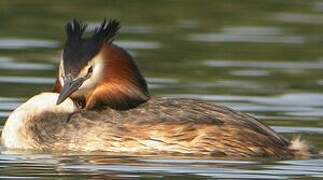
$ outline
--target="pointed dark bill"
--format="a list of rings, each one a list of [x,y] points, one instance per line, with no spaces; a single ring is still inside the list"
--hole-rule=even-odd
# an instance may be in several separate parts
[[[77,79],[73,81],[67,80],[64,82],[64,86],[61,92],[60,93],[58,98],[56,104],[57,105],[61,104],[65,100],[74,92],[78,90],[78,89],[82,84],[84,81],[84,79],[82,78],[78,78],[80,79]]]

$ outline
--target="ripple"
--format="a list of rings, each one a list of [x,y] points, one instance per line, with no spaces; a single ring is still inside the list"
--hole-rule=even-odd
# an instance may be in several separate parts
[[[247,173],[243,171],[240,171],[240,173],[229,173],[231,172],[225,173],[217,173],[219,172],[211,173],[198,173],[197,175],[209,177],[221,179],[259,179],[265,180],[274,179],[289,179],[286,177],[275,175],[259,175],[259,174],[255,172],[256,173]]]
[[[263,160],[251,161],[220,160],[209,157],[209,159],[192,159],[192,157],[184,157],[185,159],[168,158],[149,156],[119,157],[100,155],[61,155],[57,152],[55,155],[45,154],[30,154],[25,152],[20,155],[0,154],[0,164],[4,164],[8,167],[14,167],[16,171],[23,173],[27,166],[29,169],[28,177],[36,175],[45,170],[58,171],[60,175],[77,175],[79,178],[86,174],[98,174],[108,176],[115,175],[118,177],[128,178],[132,177],[137,178],[148,177],[173,177],[182,176],[205,178],[236,179],[239,177],[239,179],[284,179],[301,177],[305,176],[314,177],[318,177],[323,176],[322,163],[322,159],[312,160],[306,160],[270,161]],[[107,159],[106,164],[95,164],[97,160]]]
[[[35,77],[31,77],[13,76],[0,76],[0,83],[11,83],[28,84],[52,84],[56,81],[55,80],[54,78],[47,78]]]
[[[291,127],[275,126],[271,126],[273,129],[279,133],[295,133],[299,134],[302,133],[319,134],[323,134],[323,128],[309,127]]]
[[[146,78],[146,79],[148,83],[149,89],[156,89],[167,88],[167,87],[176,85],[178,82],[179,81],[175,79],[165,78]]]
[[[0,179],[40,179],[38,177],[34,177],[20,176],[4,176],[0,175]]]
[[[155,83],[166,84],[174,84],[178,83],[178,80],[169,78],[147,78],[147,81],[151,83]]]
[[[3,154],[0,155],[0,163],[13,164],[28,164],[31,166],[42,166],[55,165],[59,163],[59,159],[61,158],[55,158],[53,155],[49,154],[38,154],[35,152],[24,150],[13,150],[13,153],[15,154],[6,154],[6,151],[3,151]]]
[[[222,80],[212,83],[207,83],[199,82],[191,83],[179,84],[175,85],[178,87],[187,88],[213,88],[217,87],[234,88],[236,87],[248,89],[256,89],[258,90],[262,88],[263,86],[260,84],[253,81],[241,80]]]
[[[291,36],[271,37],[263,37],[261,36],[259,37],[251,35],[242,35],[244,36],[238,35],[223,34],[217,33],[205,33],[203,34],[193,34],[189,36],[189,40],[191,41],[204,42],[232,42],[253,43],[272,43],[293,44],[301,44],[305,41],[303,37],[297,36]]]
[[[243,161],[225,160],[218,160],[206,159],[208,160],[200,159],[142,159],[138,158],[138,160],[142,162],[154,163],[158,163],[175,164],[205,164],[203,163],[212,164],[255,164],[258,162],[252,161]]]
[[[46,40],[25,39],[0,39],[0,49],[19,49],[38,48],[54,48],[58,47],[58,42],[54,41]]]
[[[12,61],[13,60],[7,57],[0,57],[0,63],[8,63]]]
[[[5,118],[10,117],[8,116],[12,113],[10,112],[0,111],[0,118]],[[1,121],[0,120],[0,122],[1,122]]]
[[[186,166],[182,165],[178,165],[174,166],[175,165],[156,166],[152,166],[146,164],[146,166],[136,165],[107,165],[103,166],[81,165],[72,165],[70,166],[68,165],[61,168],[64,170],[80,172],[91,170],[89,171],[96,171],[105,172],[103,171],[112,172],[116,172],[136,174],[152,174],[150,173],[159,174],[164,174],[164,173],[173,175],[180,174],[185,174],[199,176],[218,178],[235,178],[240,177],[238,178],[257,179],[281,179],[285,177],[279,176],[267,173],[260,173],[256,170],[248,170],[229,168],[214,167],[210,167],[210,165],[201,164],[197,166],[188,165]]]
[[[20,99],[22,98],[18,98],[6,97],[0,97],[0,102],[3,101],[14,102],[22,100]]]
[[[304,112],[300,111],[301,112],[287,112],[285,113],[286,115],[295,116],[312,117],[323,117],[323,115],[322,108],[317,108],[319,109],[313,109],[313,110],[308,112]]]
[[[281,61],[277,62],[269,61],[249,61],[251,60],[246,61],[242,61],[236,60],[238,61],[226,60],[205,60],[203,64],[207,65],[207,66],[219,68],[228,67],[252,68],[276,69],[292,69],[290,70],[299,69],[323,69],[323,61],[313,62],[293,62]]]
[[[253,26],[239,26],[235,27],[227,27],[222,29],[223,33],[227,34],[244,35],[249,35],[266,36],[281,35],[284,31],[282,28],[278,27],[273,27],[267,26],[269,27]]]
[[[267,173],[271,173],[277,175],[290,176],[302,176],[319,177],[323,175],[322,161],[323,161],[322,159],[315,159],[311,160],[292,160],[277,162],[277,164],[272,166],[273,165],[267,165],[263,166],[264,170],[261,172]]]
[[[17,108],[22,102],[0,102],[0,109],[3,110],[13,110]]]
[[[194,173],[192,174],[201,173],[214,172],[229,171],[222,168],[212,168],[202,167],[180,166],[176,166],[176,169],[172,166],[166,165],[168,166],[139,166],[119,165],[68,165],[63,167],[63,169],[72,169],[78,171],[85,171],[89,169],[97,171],[115,171],[137,173],[156,173],[160,172],[177,173]]]
[[[0,110],[3,110],[1,111],[0,112],[0,116],[5,117],[7,116],[9,112],[6,111],[11,111],[17,108],[24,100],[25,99],[17,98],[6,98],[0,97]]]
[[[157,49],[161,47],[161,44],[157,42],[139,41],[115,41],[115,45],[116,43],[117,45],[127,49]]]
[[[125,33],[140,34],[150,34],[154,32],[155,30],[155,29],[149,26],[139,25],[135,25],[137,26],[123,26],[121,29],[121,33]]]
[[[323,163],[323,159],[310,159],[306,160],[288,160],[279,162],[279,164],[295,165],[302,166],[312,166],[323,167]],[[321,169],[323,172],[323,168]]]
[[[4,57],[0,57],[0,69],[5,70],[50,70],[54,69],[54,66],[50,64],[40,63],[30,63],[14,62],[12,59]]]
[[[284,31],[280,28],[270,27],[233,27],[229,28],[225,28],[219,33],[205,33],[201,34],[197,33],[188,35],[188,40],[192,41],[203,42],[233,42],[254,43],[271,43],[294,44],[301,44],[305,42],[304,37],[300,36],[290,35],[286,35],[282,33]]]
[[[270,75],[270,72],[269,71],[261,70],[238,70],[234,71],[231,71],[230,74],[236,76],[254,77],[261,77]]]
[[[271,19],[278,21],[285,22],[293,23],[297,23],[322,24],[323,22],[323,15],[312,14],[296,13],[280,13],[276,14],[275,13],[272,17],[271,15]]]
[[[199,27],[200,23],[198,21],[194,20],[179,20],[177,23],[180,28],[190,29],[194,29]]]

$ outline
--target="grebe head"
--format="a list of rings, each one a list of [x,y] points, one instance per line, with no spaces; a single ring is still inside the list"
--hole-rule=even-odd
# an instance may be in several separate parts
[[[61,85],[65,88],[63,88],[57,101],[57,104],[59,104],[76,91],[86,89],[95,84],[102,73],[102,60],[100,63],[100,59],[94,58],[99,52],[102,46],[103,42],[111,42],[120,27],[117,21],[113,20],[108,23],[104,21],[99,28],[96,28],[91,38],[82,38],[83,34],[86,29],[87,25],[74,20],[66,24],[65,28],[67,36],[65,46],[63,51],[59,68],[59,78]],[[95,75],[92,74],[95,69]]]
[[[120,28],[120,22],[111,19],[108,23],[105,19],[100,26],[95,28],[91,37],[83,38],[87,25],[75,20],[66,24],[65,29],[67,36],[65,46],[62,52],[61,59],[59,67],[58,80],[55,87],[55,91],[60,93],[56,104],[62,103],[66,98],[71,97],[74,99],[79,98],[85,99],[85,107],[92,108],[102,104],[106,104],[115,109],[126,109],[131,108],[131,104],[138,104],[141,102],[146,101],[149,96],[146,82],[140,72],[131,56],[123,49],[112,44],[113,41]]]

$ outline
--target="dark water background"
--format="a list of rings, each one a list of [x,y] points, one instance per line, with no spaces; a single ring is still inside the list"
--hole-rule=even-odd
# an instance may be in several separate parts
[[[149,83],[153,95],[173,95],[199,98],[226,105],[235,109],[252,114],[279,132],[290,138],[298,134],[323,151],[323,1],[315,0],[180,0],[173,1],[161,0],[146,0],[136,1],[132,0],[116,1],[94,0],[90,1],[82,0],[75,1],[59,0],[52,1],[32,0],[0,0],[0,122],[1,128],[9,113],[28,98],[43,91],[50,91],[53,84],[60,52],[64,42],[63,24],[75,17],[89,23],[91,28],[105,17],[119,19],[123,26],[116,43],[130,51],[138,62]],[[0,178],[75,178],[91,179],[100,178],[173,178],[179,179],[218,178],[275,179],[300,178],[323,178],[323,158],[304,160],[265,160],[261,159],[237,161],[209,158],[138,156],[140,157],[109,156],[102,154],[52,154],[29,152],[20,153],[0,150]]]

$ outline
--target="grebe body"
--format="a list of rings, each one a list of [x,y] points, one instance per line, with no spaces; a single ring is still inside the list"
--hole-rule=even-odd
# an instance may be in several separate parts
[[[197,100],[156,97],[151,98],[144,78],[132,57],[123,49],[111,43],[120,27],[117,21],[104,22],[94,30],[93,35],[87,38],[82,37],[87,25],[74,20],[65,26],[67,37],[59,67],[57,79],[54,88],[54,93],[43,93],[32,98],[12,113],[9,117],[2,132],[2,141],[5,147],[16,149],[27,149],[51,151],[104,151],[112,153],[154,154],[173,153],[235,157],[273,157],[284,158],[310,155],[312,151],[304,142],[299,140],[289,141],[252,117],[223,106],[208,103]]]
[[[98,111],[89,110],[78,112],[77,107],[69,98],[57,107],[55,103],[58,97],[57,93],[43,93],[32,98],[12,113],[8,119],[2,133],[2,142],[7,148],[20,149],[28,149],[44,151],[105,151],[110,153],[141,154],[182,154],[235,157],[268,157],[287,158],[310,153],[308,147],[297,140],[292,143],[252,117],[220,105],[210,104],[199,100],[161,97],[152,98],[147,102],[140,105],[136,108],[125,111],[120,111],[109,108]]]

